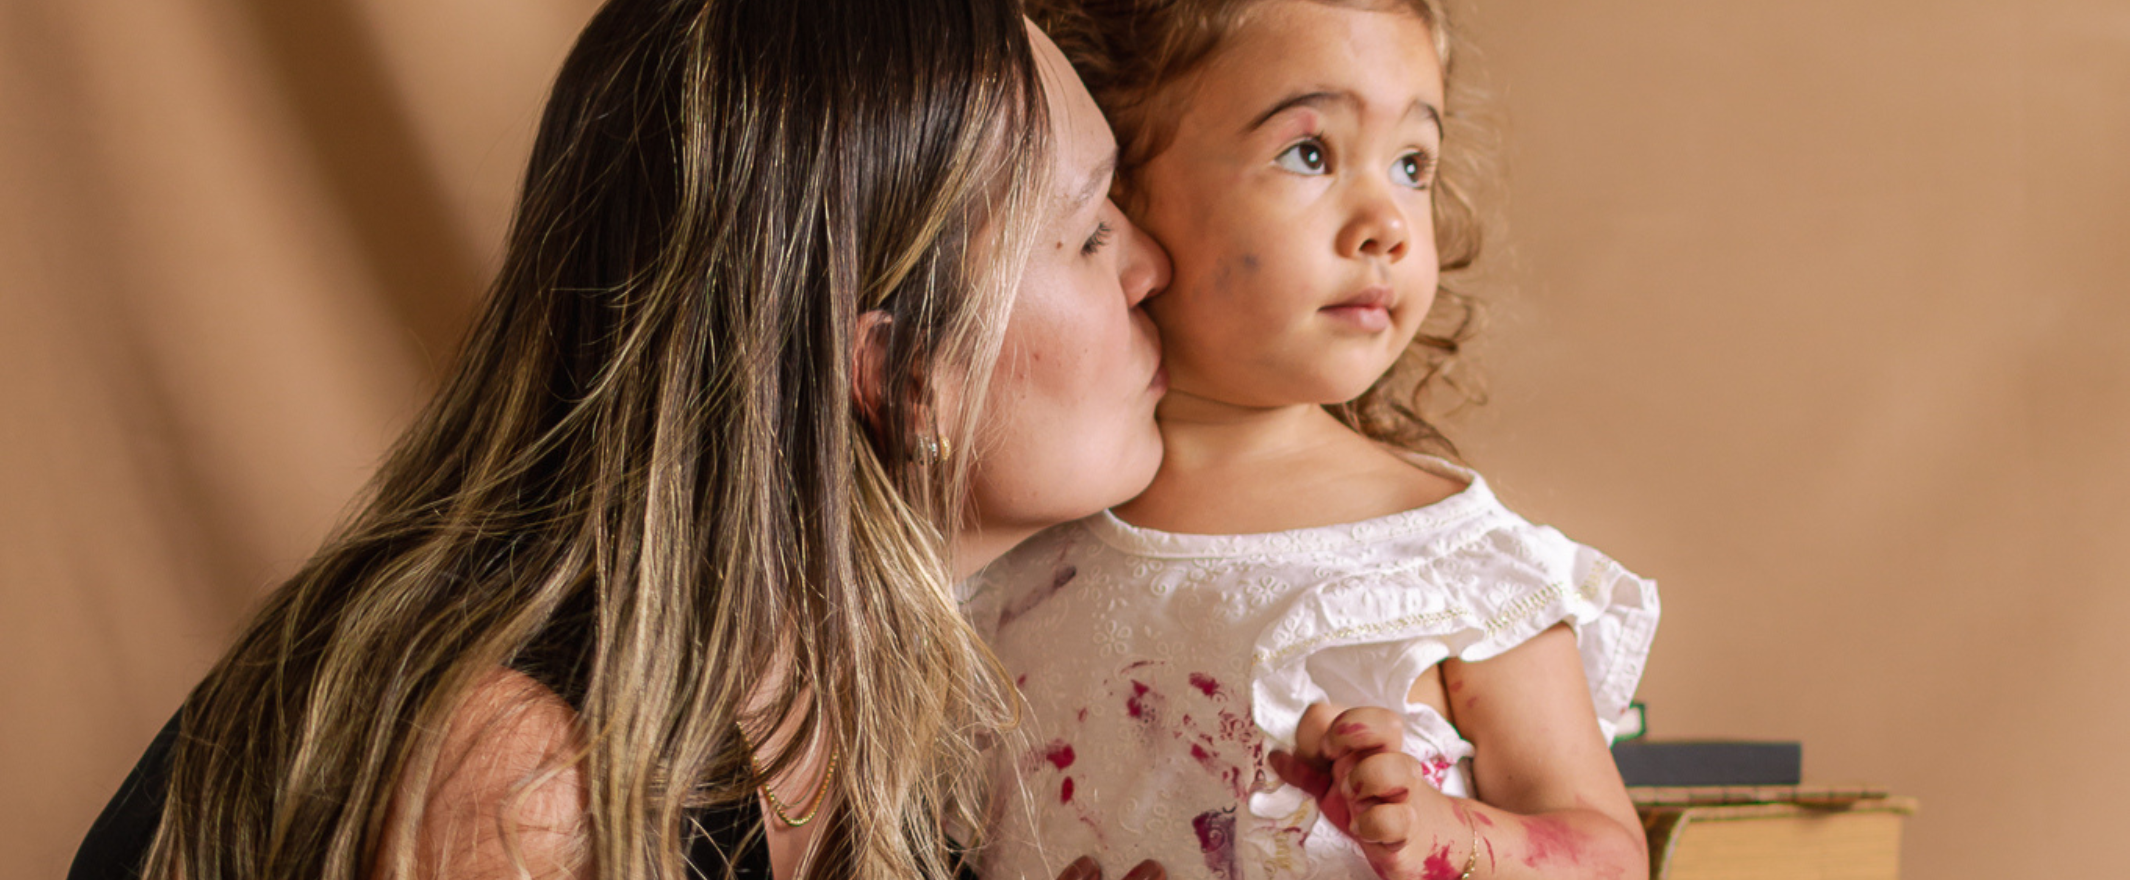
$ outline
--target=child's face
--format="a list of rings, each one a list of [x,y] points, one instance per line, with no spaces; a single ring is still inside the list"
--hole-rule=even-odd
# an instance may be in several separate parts
[[[1168,248],[1174,264],[1169,292],[1146,304],[1161,332],[1175,390],[1246,407],[1341,402],[1356,398],[1389,369],[1417,331],[1434,297],[1438,273],[1431,207],[1432,180],[1441,142],[1442,75],[1431,32],[1420,18],[1406,11],[1367,11],[1305,0],[1268,0],[1250,12],[1198,74],[1174,87],[1185,90],[1173,141],[1133,177],[1144,228]]]

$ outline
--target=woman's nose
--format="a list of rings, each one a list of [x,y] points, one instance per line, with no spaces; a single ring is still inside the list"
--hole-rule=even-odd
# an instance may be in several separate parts
[[[1120,281],[1130,306],[1136,307],[1145,300],[1165,290],[1170,282],[1172,269],[1170,259],[1163,247],[1136,225],[1125,219],[1125,250],[1120,268]]]

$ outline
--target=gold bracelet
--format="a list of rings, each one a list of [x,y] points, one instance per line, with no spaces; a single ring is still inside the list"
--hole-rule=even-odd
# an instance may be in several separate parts
[[[1462,810],[1472,833],[1471,851],[1464,869],[1457,880],[1470,880],[1474,875],[1478,862],[1480,838],[1477,829],[1477,824],[1469,809]]]

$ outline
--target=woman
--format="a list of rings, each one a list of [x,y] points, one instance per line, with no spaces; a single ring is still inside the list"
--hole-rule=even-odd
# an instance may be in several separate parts
[[[182,709],[174,744],[154,748],[85,844],[75,877],[142,865],[151,877],[679,876],[684,865],[707,875],[943,877],[956,868],[942,827],[980,828],[972,783],[978,736],[1011,723],[1009,689],[951,601],[950,584],[1034,530],[1127,499],[1150,479],[1161,453],[1151,411],[1163,388],[1157,345],[1137,303],[1165,282],[1166,261],[1105,199],[1113,142],[1084,88],[1010,0],[916,0],[897,6],[780,0],[612,0],[592,20],[562,70],[542,123],[500,277],[453,374],[380,471],[361,510],[268,604]]]

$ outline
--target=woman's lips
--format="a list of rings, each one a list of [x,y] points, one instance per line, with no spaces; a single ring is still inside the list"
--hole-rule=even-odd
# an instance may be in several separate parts
[[[1367,332],[1376,332],[1388,329],[1391,325],[1389,309],[1392,299],[1391,291],[1384,287],[1371,287],[1337,303],[1321,308],[1320,312],[1337,322]]]

